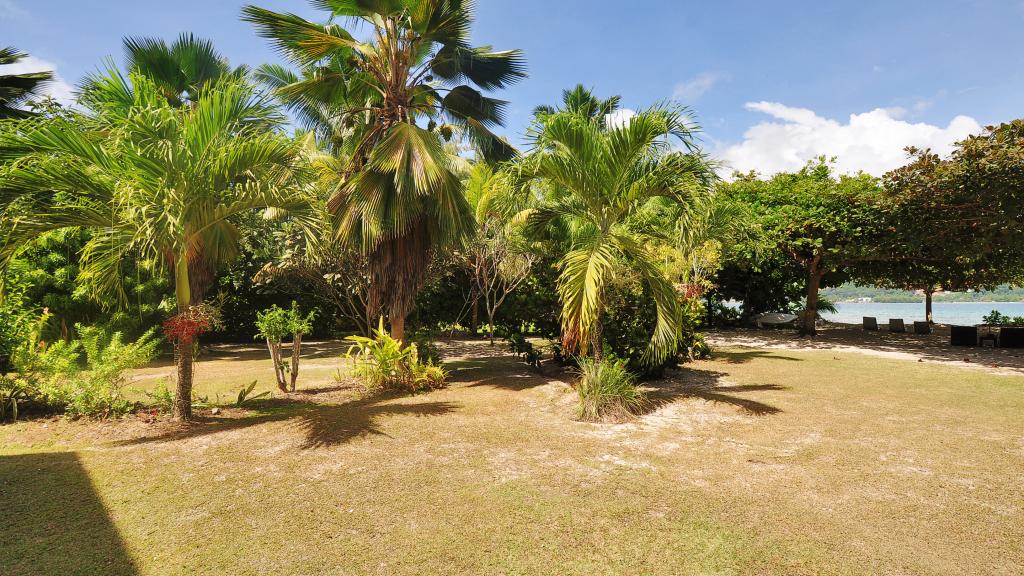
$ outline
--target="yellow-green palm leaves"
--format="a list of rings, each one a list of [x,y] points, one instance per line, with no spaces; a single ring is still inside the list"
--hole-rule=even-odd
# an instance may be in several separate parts
[[[563,304],[562,317],[564,346],[569,350],[600,346],[600,323],[607,282],[619,267],[628,267],[644,281],[656,305],[657,320],[647,356],[650,361],[660,361],[674,351],[679,327],[679,312],[676,292],[653,255],[652,246],[671,242],[672,223],[662,218],[696,195],[707,195],[715,176],[706,159],[697,152],[693,137],[695,128],[684,110],[659,107],[643,111],[621,125],[609,126],[589,116],[566,111],[545,115],[535,132],[535,150],[527,162],[531,172],[545,181],[549,195],[543,206],[530,212],[528,222],[534,230],[556,223],[568,236],[568,251],[562,259],[558,288]],[[681,151],[673,147],[680,144],[686,149]]]
[[[227,79],[206,85],[193,105],[181,108],[170,105],[157,83],[138,73],[126,78],[113,70],[91,82],[81,99],[90,112],[68,119],[32,120],[0,137],[1,160],[13,160],[0,176],[0,209],[16,204],[20,209],[8,211],[6,249],[10,253],[26,239],[46,230],[76,226],[89,227],[94,233],[83,254],[83,274],[98,295],[120,292],[120,264],[127,255],[153,261],[174,270],[179,306],[188,306],[196,295],[190,294],[189,277],[199,265],[215,267],[236,255],[239,232],[231,220],[238,213],[271,207],[290,213],[301,222],[310,208],[301,181],[297,144],[271,128],[283,119],[251,87],[238,79]]]

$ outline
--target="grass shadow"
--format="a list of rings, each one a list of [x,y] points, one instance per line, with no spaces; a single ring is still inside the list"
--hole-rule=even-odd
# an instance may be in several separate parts
[[[199,437],[276,422],[292,422],[304,433],[304,439],[300,447],[304,449],[328,447],[346,443],[356,438],[371,435],[384,435],[377,421],[390,416],[412,415],[417,416],[438,416],[454,412],[460,406],[450,402],[429,402],[403,403],[394,401],[408,396],[382,395],[354,400],[342,403],[320,403],[290,398],[264,400],[253,403],[256,413],[239,416],[198,416],[189,426],[179,426],[162,433],[118,442],[114,444],[119,446],[155,443]]]
[[[734,406],[751,415],[762,416],[777,414],[782,412],[781,408],[741,395],[752,392],[787,390],[787,387],[775,384],[733,385],[722,383],[726,373],[714,371],[689,369],[685,368],[663,380],[644,383],[650,402],[647,412],[653,411],[669,403],[686,398],[699,398],[706,401]]]
[[[74,575],[134,575],[139,573],[106,509],[76,454],[64,452],[0,456],[0,508],[2,515],[0,534],[0,572],[6,576],[49,574]]]
[[[735,350],[715,350],[713,358],[718,359],[730,364],[741,364],[760,359],[779,360],[795,362],[800,362],[802,359],[780,354],[779,351],[759,350],[752,349],[739,351]]]

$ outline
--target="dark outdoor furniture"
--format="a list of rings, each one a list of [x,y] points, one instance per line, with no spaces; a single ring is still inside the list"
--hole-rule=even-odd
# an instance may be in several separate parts
[[[914,333],[918,335],[924,335],[931,334],[931,325],[926,321],[914,321]]]
[[[978,328],[975,326],[950,326],[951,346],[975,346],[979,343],[978,336]]]
[[[1024,348],[1024,327],[1001,327],[999,337],[999,346],[1005,348]]]
[[[863,330],[870,330],[875,331],[879,330],[877,320],[875,317],[868,317],[864,316],[863,319]]]
[[[906,327],[903,319],[895,319],[889,318],[889,331],[893,333],[906,333]]]

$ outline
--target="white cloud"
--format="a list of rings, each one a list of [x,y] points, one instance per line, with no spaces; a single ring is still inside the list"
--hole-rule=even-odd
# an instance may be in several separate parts
[[[609,127],[618,127],[626,125],[637,114],[634,110],[626,108],[622,108],[606,116],[606,121]]]
[[[713,88],[720,81],[726,79],[726,75],[716,72],[705,72],[688,81],[678,83],[674,88],[672,98],[679,101],[690,102],[694,101],[698,99]]]
[[[54,79],[42,87],[41,92],[52,97],[62,104],[67,105],[71,104],[74,98],[73,93],[74,88],[61,78],[57,71],[57,66],[51,62],[30,55],[14,64],[0,65],[0,75],[13,74],[19,74],[46,71],[54,71]]]
[[[0,0],[0,20],[9,20],[20,19],[28,17],[29,15],[28,11],[20,7],[12,0]]]
[[[768,175],[783,171],[797,170],[816,156],[836,157],[836,168],[842,173],[864,172],[879,175],[904,164],[907,160],[904,147],[930,148],[941,156],[950,153],[955,142],[982,130],[982,126],[973,118],[961,115],[953,118],[945,128],[924,123],[911,123],[900,119],[906,112],[902,109],[875,109],[864,113],[851,115],[847,124],[819,116],[811,110],[770,102],[746,103],[746,109],[767,114],[777,120],[760,122],[747,130],[741,143],[718,147],[717,156],[726,163],[726,170],[755,171]]]

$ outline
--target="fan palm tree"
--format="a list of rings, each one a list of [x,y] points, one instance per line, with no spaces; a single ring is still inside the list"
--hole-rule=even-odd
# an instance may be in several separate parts
[[[24,241],[48,230],[82,226],[94,232],[82,252],[82,279],[98,298],[113,294],[123,296],[120,272],[121,260],[131,256],[154,263],[173,278],[179,318],[193,313],[190,277],[197,267],[222,264],[237,255],[239,231],[231,219],[240,213],[272,207],[304,223],[308,208],[297,162],[298,144],[272,129],[284,120],[272,105],[241,80],[227,78],[201,87],[193,104],[185,108],[170,105],[160,84],[137,72],[127,79],[111,68],[106,75],[96,77],[80,98],[90,113],[73,119],[30,120],[16,133],[0,134],[0,161],[13,161],[0,177],[0,210],[18,204],[2,227],[7,237],[0,239],[0,250],[11,256]],[[177,381],[176,416],[187,421],[191,416],[192,347],[183,337],[176,347]]]
[[[603,289],[618,267],[630,269],[644,281],[654,301],[658,319],[646,356],[650,362],[658,362],[674,351],[679,327],[679,309],[676,291],[651,250],[653,246],[674,243],[671,220],[664,218],[696,196],[708,194],[715,178],[711,165],[697,151],[694,140],[695,126],[683,109],[655,108],[638,113],[626,124],[603,128],[589,115],[561,111],[545,118],[538,130],[532,158],[528,160],[534,174],[548,182],[550,193],[544,203],[525,216],[531,229],[539,230],[556,223],[568,232],[568,251],[560,262],[558,289],[562,302],[563,345],[566,350],[589,351],[598,359],[602,353],[601,320],[605,294]],[[673,151],[671,138],[677,138],[688,151]]]
[[[203,88],[211,82],[231,76],[241,80],[249,71],[246,66],[231,67],[226,57],[218,52],[211,41],[194,37],[191,33],[184,33],[169,44],[162,39],[139,37],[127,37],[123,39],[127,70],[145,75],[153,81],[171,106],[178,107],[194,104],[203,92]]]
[[[588,118],[599,125],[600,129],[606,129],[608,125],[608,116],[620,110],[621,97],[617,95],[604,99],[598,98],[580,83],[571,89],[563,90],[561,107],[554,107],[547,105],[540,105],[535,108],[533,114],[538,121],[542,121],[544,117],[550,116],[560,112],[568,112]]]
[[[0,119],[7,118],[23,118],[31,116],[31,112],[21,109],[21,105],[30,99],[40,95],[40,89],[53,80],[53,73],[49,71],[8,74],[0,74]],[[26,53],[20,52],[14,47],[0,48],[0,65],[10,65],[15,64],[28,56]]]
[[[277,93],[304,121],[311,120],[330,131],[330,145],[343,149],[347,159],[328,207],[335,216],[337,234],[366,253],[371,267],[371,301],[388,311],[393,336],[404,337],[404,324],[434,251],[463,241],[473,223],[456,168],[458,158],[442,142],[458,135],[468,140],[489,160],[510,159],[515,150],[490,130],[503,124],[506,103],[483,95],[482,91],[501,88],[526,76],[520,51],[497,51],[468,44],[473,9],[468,2],[445,0],[316,0],[312,4],[365,27],[364,41],[336,23],[317,24],[296,16],[250,6],[243,8],[243,17],[300,69],[300,75],[281,69],[263,69],[263,78],[277,82]]]

